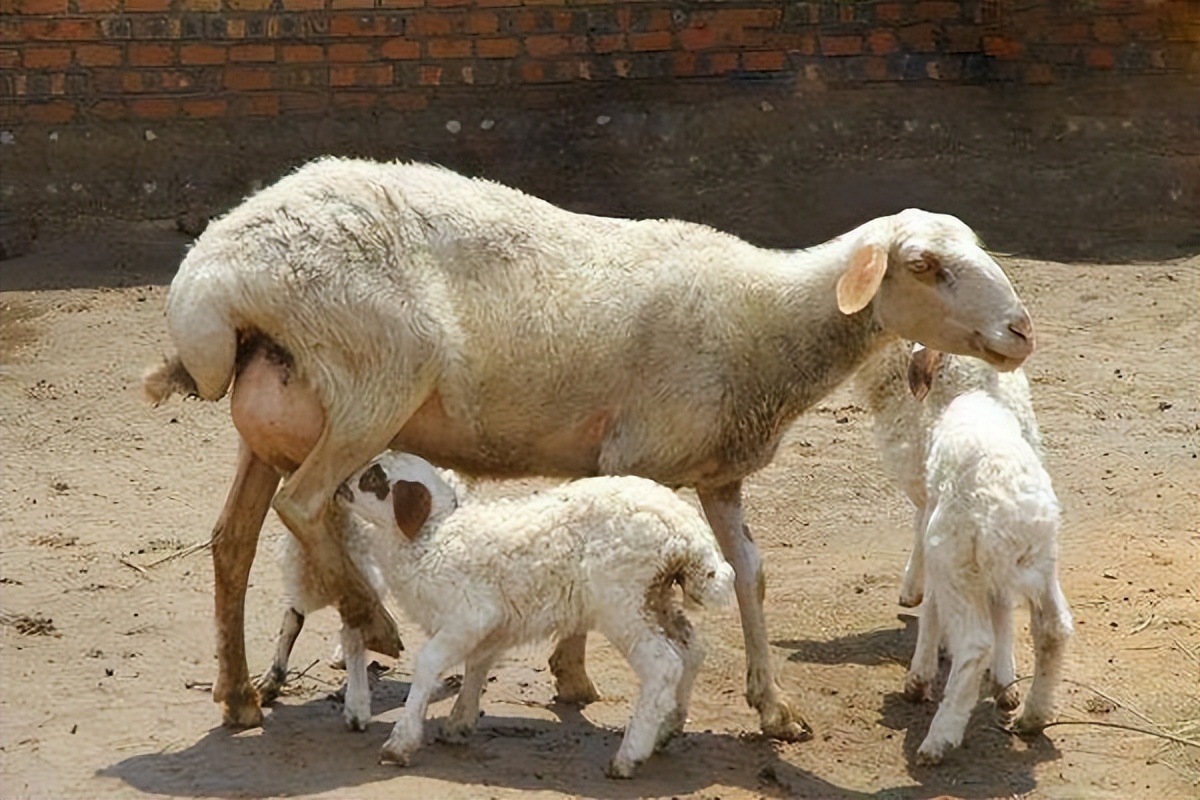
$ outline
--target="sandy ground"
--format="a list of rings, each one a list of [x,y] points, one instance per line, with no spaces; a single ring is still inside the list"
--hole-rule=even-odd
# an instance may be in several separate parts
[[[848,391],[838,393],[796,426],[772,466],[748,481],[748,513],[768,571],[768,623],[783,683],[817,729],[815,740],[797,745],[763,741],[744,702],[741,633],[733,610],[700,615],[711,648],[685,734],[630,782],[607,782],[601,769],[618,742],[633,687],[632,674],[598,636],[591,639],[590,670],[605,700],[582,711],[554,706],[545,648],[514,654],[499,666],[485,696],[482,726],[467,746],[428,745],[407,770],[377,765],[376,752],[402,707],[411,657],[422,638],[406,624],[407,653],[379,681],[368,733],[344,733],[334,692],[342,676],[325,663],[337,624],[330,610],[313,616],[292,661],[304,673],[256,731],[224,731],[207,689],[215,674],[210,561],[204,546],[231,477],[236,445],[226,406],[176,400],[157,410],[142,406],[137,393],[140,371],[169,349],[163,323],[164,287],[179,260],[183,238],[150,224],[43,239],[36,253],[0,266],[0,430],[3,436],[0,546],[0,795],[6,798],[181,796],[470,797],[928,797],[1195,798],[1200,772],[1196,749],[1111,724],[1196,738],[1199,733],[1197,587],[1197,412],[1200,261],[1101,265],[1014,261],[1005,263],[1040,325],[1042,347],[1028,365],[1052,473],[1063,504],[1062,579],[1078,622],[1060,703],[1066,723],[1027,743],[999,729],[990,703],[980,702],[965,746],[938,769],[911,764],[935,707],[907,703],[898,694],[916,630],[895,604],[912,524],[907,504],[879,472],[866,417]],[[247,601],[251,669],[266,667],[282,607],[273,547],[283,528],[270,517]],[[1018,614],[1021,674],[1030,670],[1026,614]],[[449,710],[445,700],[431,709],[434,720]]]

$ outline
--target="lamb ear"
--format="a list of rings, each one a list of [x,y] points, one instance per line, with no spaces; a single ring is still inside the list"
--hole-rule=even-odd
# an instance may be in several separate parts
[[[930,390],[934,376],[943,355],[940,351],[930,349],[920,344],[915,344],[911,354],[907,374],[909,387],[912,394],[918,401],[923,400]]]
[[[393,484],[392,495],[394,515],[397,526],[411,541],[416,539],[432,511],[432,498],[428,489],[423,483],[400,480]]]
[[[844,314],[853,314],[863,309],[871,302],[879,287],[887,267],[887,253],[884,248],[874,244],[867,244],[858,248],[851,258],[850,266],[838,281],[836,289],[838,308]]]

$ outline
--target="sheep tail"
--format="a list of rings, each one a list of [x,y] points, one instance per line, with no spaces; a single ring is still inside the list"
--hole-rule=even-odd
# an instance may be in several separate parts
[[[734,570],[719,554],[714,545],[695,553],[688,566],[682,572],[680,583],[686,603],[712,608],[729,606],[734,596]]]
[[[158,365],[150,368],[143,374],[142,385],[143,395],[146,401],[156,407],[176,393],[185,396],[197,396],[199,392],[195,381],[178,356],[174,356]]]

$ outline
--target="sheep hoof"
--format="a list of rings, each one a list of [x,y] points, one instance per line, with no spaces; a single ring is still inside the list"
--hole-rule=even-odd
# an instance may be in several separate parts
[[[408,767],[412,755],[417,748],[416,746],[406,745],[393,741],[389,739],[382,747],[380,755],[380,764],[391,765],[402,767]]]
[[[223,723],[227,728],[242,729],[260,727],[263,722],[263,715],[259,700],[258,692],[248,684],[243,690],[235,692],[229,692],[221,702],[222,708]]]
[[[366,732],[370,717],[369,714],[365,716],[359,713],[346,709],[344,713],[344,719],[347,730],[351,732]]]
[[[938,742],[931,743],[927,741],[921,745],[917,752],[915,760],[916,765],[921,766],[935,766],[941,764],[945,754],[949,747],[948,743]]]
[[[614,757],[608,764],[605,770],[605,775],[611,779],[628,779],[632,778],[638,763],[625,759]]]
[[[1020,694],[1015,686],[1004,686],[996,685],[993,693],[995,705],[999,711],[1006,713],[1015,711],[1020,704]]]
[[[441,742],[454,745],[462,745],[467,743],[475,729],[474,723],[453,723],[447,720],[442,726],[437,738]]]
[[[1050,722],[1050,718],[1044,715],[1027,711],[1022,714],[1012,723],[1011,730],[1018,735],[1023,737],[1034,736],[1040,734],[1045,726]]]
[[[803,742],[813,739],[813,730],[811,726],[785,703],[780,703],[777,708],[776,713],[772,715],[762,714],[762,731],[765,736],[772,739],[789,742]]]
[[[905,679],[902,695],[907,700],[914,703],[921,703],[931,701],[932,699],[929,682],[909,672]]]
[[[255,687],[259,695],[261,705],[270,705],[277,699],[286,680],[286,674],[280,674],[272,667],[255,682]]]

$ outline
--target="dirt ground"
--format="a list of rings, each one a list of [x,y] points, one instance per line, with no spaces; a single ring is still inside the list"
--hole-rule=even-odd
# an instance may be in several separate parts
[[[408,770],[378,765],[376,753],[403,704],[411,659],[422,637],[405,624],[406,654],[379,680],[369,732],[346,733],[333,698],[342,676],[326,663],[337,625],[331,610],[314,615],[297,647],[292,666],[304,673],[256,731],[224,731],[208,690],[215,673],[211,564],[204,544],[222,503],[236,455],[226,404],[175,401],[155,410],[138,398],[139,373],[169,349],[163,318],[165,290],[185,240],[162,225],[92,228],[42,240],[34,254],[0,265],[0,412],[2,492],[0,503],[0,796],[7,798],[183,796],[465,797],[909,797],[1195,798],[1200,750],[1129,727],[1195,740],[1200,736],[1197,511],[1200,258],[1163,263],[1067,264],[1022,260],[1004,262],[1039,324],[1041,347],[1027,366],[1045,439],[1047,464],[1065,509],[1061,577],[1076,618],[1058,724],[1033,742],[1014,738],[998,727],[990,703],[980,702],[963,747],[938,769],[912,766],[935,707],[907,703],[898,693],[916,629],[895,604],[910,537],[910,509],[879,471],[866,416],[844,389],[796,425],[772,466],[747,483],[748,516],[768,569],[767,619],[782,682],[817,730],[813,742],[779,745],[756,736],[757,718],[744,704],[741,632],[733,609],[699,615],[711,650],[696,689],[688,731],[630,782],[608,782],[601,770],[617,744],[634,687],[630,670],[597,636],[591,639],[590,670],[605,700],[583,710],[554,706],[547,647],[510,655],[487,688],[480,729],[467,746],[427,745]],[[267,665],[283,605],[273,545],[284,530],[273,515],[265,529],[248,599],[248,647],[253,671]],[[1026,614],[1018,614],[1020,673],[1030,670]],[[444,700],[431,708],[434,720],[449,711]],[[516,493],[527,487],[511,483],[491,490]]]

